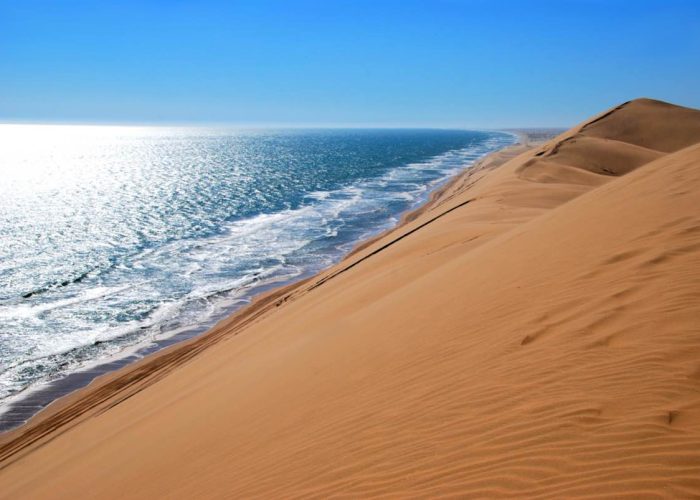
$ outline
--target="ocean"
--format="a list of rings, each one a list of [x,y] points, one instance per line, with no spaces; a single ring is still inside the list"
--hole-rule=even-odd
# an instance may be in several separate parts
[[[120,357],[136,358],[166,345],[169,339],[193,336],[250,300],[256,293],[312,274],[340,260],[355,244],[396,224],[402,213],[424,202],[431,190],[482,156],[514,142],[513,135],[499,132],[444,130],[237,130],[222,128],[182,128],[49,125],[0,125],[0,412],[9,409],[24,393]]]

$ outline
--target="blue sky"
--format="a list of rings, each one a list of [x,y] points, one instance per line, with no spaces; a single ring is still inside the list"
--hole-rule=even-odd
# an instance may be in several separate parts
[[[248,125],[314,125],[482,127],[570,125],[605,108],[635,97],[648,96],[700,108],[700,1],[589,0],[569,1],[428,0],[379,1],[289,0],[212,1],[208,0],[128,1],[0,0],[0,122],[225,123]]]

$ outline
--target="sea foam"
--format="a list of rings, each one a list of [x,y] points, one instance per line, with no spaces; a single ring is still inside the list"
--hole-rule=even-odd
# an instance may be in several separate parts
[[[0,127],[0,163],[5,181],[0,189],[0,398],[7,402],[22,391],[118,356],[153,350],[142,346],[189,329],[199,332],[264,289],[312,274],[336,262],[361,240],[395,225],[401,214],[424,201],[430,190],[485,154],[513,142],[513,136],[504,133],[430,130],[398,131],[229,131],[216,129],[176,129],[108,127]]]

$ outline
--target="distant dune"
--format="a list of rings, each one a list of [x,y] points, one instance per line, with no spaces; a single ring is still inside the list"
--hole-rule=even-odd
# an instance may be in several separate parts
[[[18,498],[69,497],[218,497],[437,496],[493,497],[660,496],[675,498],[700,496],[700,112],[645,98],[620,105],[531,150],[513,149],[492,156],[448,186],[426,208],[408,217],[404,225],[363,247],[336,266],[300,284],[268,295],[203,336],[101,379],[51,407],[23,427],[0,438],[0,496]]]

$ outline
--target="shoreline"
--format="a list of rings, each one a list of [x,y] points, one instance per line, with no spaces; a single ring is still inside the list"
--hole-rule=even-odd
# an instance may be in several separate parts
[[[479,176],[515,156],[543,142],[542,129],[510,129],[501,131],[512,135],[516,138],[514,143],[485,155],[447,179],[437,184],[417,206],[402,213],[399,220],[394,226],[359,241],[337,262],[323,269],[302,274],[289,281],[272,282],[262,286],[249,295],[245,294],[234,304],[225,305],[206,323],[185,328],[173,334],[125,349],[122,355],[93,364],[68,374],[60,379],[28,388],[14,396],[0,419],[0,447],[29,424],[48,417],[92,390],[113,382],[111,378],[117,378],[150,362],[174,349],[188,349],[191,343],[201,340],[219,330],[227,330],[245,326],[249,315],[255,318],[269,310],[269,302],[280,296],[293,293],[294,289],[342,264],[367,247],[397,231],[421,215],[440,206],[452,198],[454,190],[474,176]],[[275,307],[288,300],[285,296]],[[5,454],[0,449],[0,461]]]
[[[700,183],[700,111],[648,99],[635,99],[600,113],[539,146],[518,154],[524,146],[496,153],[435,195],[433,205],[392,232],[308,280],[269,293],[202,336],[141,361],[63,399],[0,443],[0,486],[9,496],[33,498],[126,496],[132,498],[217,496],[268,497],[427,495],[570,497],[667,494],[678,498],[699,492],[700,441],[697,352],[700,348],[697,294],[700,281],[700,225],[695,194]]]

